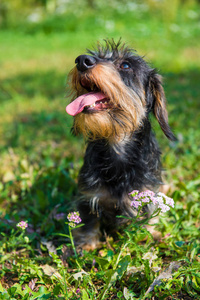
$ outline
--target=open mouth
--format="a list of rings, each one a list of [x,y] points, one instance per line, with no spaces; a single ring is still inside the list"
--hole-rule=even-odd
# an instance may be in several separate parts
[[[74,116],[82,112],[86,113],[90,113],[105,110],[109,108],[110,107],[109,100],[106,95],[97,88],[96,85],[91,85],[86,87],[84,83],[82,82],[81,81],[81,85],[89,91],[89,93],[84,94],[75,99],[74,101],[69,104],[66,108],[67,113],[73,116]]]
[[[105,99],[95,101],[93,104],[85,106],[83,112],[91,111],[95,111],[107,109],[109,106],[108,104],[109,100],[107,98],[103,98]]]

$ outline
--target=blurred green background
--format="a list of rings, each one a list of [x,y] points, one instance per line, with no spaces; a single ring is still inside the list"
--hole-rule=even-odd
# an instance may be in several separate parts
[[[146,60],[158,69],[164,78],[164,86],[168,102],[169,118],[170,124],[178,138],[178,143],[168,143],[155,121],[154,125],[163,153],[163,162],[165,170],[165,180],[171,185],[173,190],[185,185],[188,181],[200,182],[199,172],[200,164],[200,103],[199,99],[200,83],[200,1],[190,0],[146,0],[142,1],[112,0],[1,0],[0,5],[0,140],[1,161],[0,176],[2,182],[0,186],[1,195],[0,202],[0,209],[2,216],[18,219],[22,218],[30,219],[35,225],[47,222],[41,218],[41,213],[51,211],[57,203],[67,204],[66,198],[70,201],[76,190],[76,184],[77,174],[82,162],[84,143],[81,137],[77,138],[72,137],[70,133],[72,118],[66,114],[65,107],[68,101],[65,95],[67,89],[66,80],[68,71],[74,66],[74,61],[77,55],[84,53],[85,49],[94,46],[97,40],[101,41],[105,38],[121,38],[137,51],[140,55],[144,55]]]

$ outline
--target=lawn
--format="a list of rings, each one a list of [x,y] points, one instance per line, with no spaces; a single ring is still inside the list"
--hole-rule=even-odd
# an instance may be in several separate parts
[[[200,104],[199,100],[200,88],[199,84],[200,72],[200,28],[199,24],[200,12],[199,5],[193,4],[189,7],[182,7],[177,14],[167,19],[157,11],[147,11],[141,6],[135,8],[118,6],[114,11],[110,6],[107,11],[97,6],[95,11],[86,8],[82,14],[78,9],[76,14],[66,14],[61,17],[50,16],[38,23],[23,23],[0,30],[0,149],[1,153],[0,186],[0,228],[1,232],[0,245],[0,299],[155,299],[199,299],[200,295],[200,144]],[[175,200],[175,207],[161,217],[157,228],[163,237],[156,241],[135,221],[127,228],[121,229],[116,240],[109,236],[102,244],[102,248],[92,251],[75,254],[68,236],[67,214],[75,209],[75,203],[77,192],[77,177],[82,161],[85,144],[82,137],[72,137],[70,130],[72,118],[66,114],[65,109],[67,102],[67,74],[74,65],[75,58],[100,40],[107,37],[122,38],[151,64],[157,68],[164,78],[164,87],[168,102],[169,122],[178,140],[169,143],[154,120],[152,121],[162,151],[163,175],[164,180],[170,187],[167,194]],[[16,226],[21,220],[28,221],[28,226],[24,231]]]

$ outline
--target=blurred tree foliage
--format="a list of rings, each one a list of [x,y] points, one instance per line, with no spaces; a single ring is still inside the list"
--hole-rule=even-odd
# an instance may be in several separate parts
[[[86,14],[90,11],[91,13],[115,11],[125,10],[129,11],[131,9],[139,7],[149,11],[167,22],[171,22],[176,18],[179,11],[179,8],[184,6],[187,10],[191,7],[198,6],[199,8],[200,0],[137,0],[133,1],[127,0],[109,0],[111,1],[103,0],[25,0],[0,0],[0,28],[3,29],[11,27],[17,28],[19,24],[30,23],[36,23],[43,22],[51,16],[75,15],[79,13]]]

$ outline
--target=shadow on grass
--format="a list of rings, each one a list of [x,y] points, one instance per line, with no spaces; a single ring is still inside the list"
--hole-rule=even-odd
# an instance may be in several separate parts
[[[64,141],[67,143],[74,139],[70,133],[70,129],[72,125],[72,121],[67,116],[65,112],[58,111],[56,112],[43,110],[39,112],[35,112],[29,113],[25,112],[21,114],[16,115],[13,119],[13,121],[7,124],[3,124],[4,129],[3,132],[3,143],[6,148],[9,147],[23,149],[33,151],[33,149],[41,143],[41,146],[45,144],[48,145],[52,143],[60,143]],[[63,104],[63,111],[65,108]]]
[[[22,74],[3,80],[0,85],[1,106],[0,110],[1,114],[2,134],[2,138],[0,138],[0,144],[4,149],[8,147],[23,149],[27,150],[32,148],[33,150],[35,144],[48,144],[52,141],[58,143],[65,141],[71,143],[76,140],[71,135],[70,130],[73,121],[71,116],[66,115],[65,108],[69,100],[66,97],[66,74],[59,74],[53,71],[47,71],[49,72],[44,72],[29,74]]]
[[[35,246],[34,247],[38,248],[37,242],[42,240],[41,238],[53,240],[55,245],[59,245],[63,238],[59,237],[59,233],[68,233],[68,228],[65,223],[67,220],[67,215],[69,212],[74,210],[77,191],[77,186],[76,181],[72,178],[75,171],[73,164],[69,159],[65,159],[60,166],[55,165],[51,167],[44,167],[40,169],[36,168],[32,168],[31,164],[27,165],[27,169],[23,170],[22,165],[18,167],[21,169],[20,175],[16,176],[15,180],[8,181],[4,185],[4,190],[0,198],[1,205],[4,206],[4,217],[0,219],[0,227],[1,231],[8,235],[9,235],[13,227],[16,231],[16,225],[20,220],[28,221],[29,226],[27,230],[27,234]],[[5,200],[5,195],[7,199]]]
[[[200,91],[199,84],[200,70],[192,70],[185,73],[181,73],[177,74],[171,73],[164,74],[164,87],[168,104],[169,120],[170,124],[176,135],[181,134],[183,138],[188,138],[190,134],[200,132],[200,120],[198,112],[200,111],[200,106],[199,95]],[[156,130],[160,137],[161,131]]]
[[[66,90],[67,70],[65,74],[60,74],[52,70],[45,72],[25,73],[2,80],[0,84],[0,91],[1,101],[9,100],[17,96],[23,97],[32,98],[39,95],[43,95],[50,100],[54,99],[58,97],[64,97]]]
[[[83,144],[80,138],[76,138],[71,135],[70,130],[72,123],[72,118],[67,115],[65,111],[67,100],[64,96],[66,94],[65,81],[66,76],[63,74],[57,74],[54,72],[42,72],[44,73],[26,74],[22,74],[18,76],[4,80],[1,84],[2,105],[0,109],[1,113],[2,133],[0,140],[1,149],[3,160],[3,166],[0,175],[3,180],[2,192],[0,198],[1,208],[4,218],[1,225],[4,232],[10,229],[8,224],[13,224],[21,220],[28,220],[31,225],[29,228],[36,234],[47,237],[60,228],[60,232],[64,232],[66,228],[63,228],[67,213],[74,207],[74,200],[76,192],[77,165],[80,165],[79,159]],[[9,223],[9,220],[14,221],[14,223]],[[64,219],[60,219],[61,215]]]

